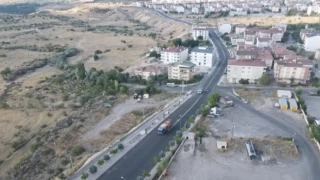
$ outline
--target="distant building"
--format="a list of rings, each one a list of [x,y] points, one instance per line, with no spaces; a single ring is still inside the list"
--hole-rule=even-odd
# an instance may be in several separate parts
[[[306,82],[310,80],[310,75],[312,71],[313,66],[313,62],[310,60],[298,60],[295,59],[291,60],[281,60],[275,61],[274,66],[274,77],[277,82],[291,84],[289,83],[296,84],[301,83],[303,84],[308,83]]]
[[[192,36],[194,40],[197,40],[199,36],[202,36],[203,41],[204,40],[208,40],[209,38],[209,29],[206,27],[194,27],[192,30]]]
[[[223,34],[228,33],[228,34],[231,33],[232,29],[232,24],[231,23],[223,22],[224,23],[220,23],[219,22],[218,27],[219,32]]]
[[[307,51],[315,52],[316,50],[320,48],[320,33],[315,33],[313,34],[306,34],[304,40],[304,49]]]
[[[180,63],[173,63],[169,65],[168,70],[168,79],[172,79],[183,80],[187,81],[191,79],[195,75],[195,71],[194,69],[195,65],[193,63],[187,62],[182,62]]]
[[[262,48],[269,47],[271,46],[272,40],[271,38],[260,38],[258,37],[256,41],[256,45],[258,48]]]
[[[190,59],[190,61],[196,65],[197,66],[199,66],[212,67],[213,61],[213,56],[214,48],[212,47],[196,47],[191,50]]]
[[[244,34],[246,30],[246,26],[241,24],[242,25],[236,25],[235,30],[235,34]]]
[[[164,64],[168,64],[178,62],[182,62],[187,60],[188,56],[188,48],[180,46],[181,47],[172,47],[165,49],[164,48],[161,52],[161,60]]]
[[[227,79],[229,83],[239,83],[239,80],[244,79],[249,81],[249,83],[257,83],[260,77],[266,72],[267,66],[265,62],[261,61],[244,59],[242,60],[230,60],[228,61],[227,74]]]

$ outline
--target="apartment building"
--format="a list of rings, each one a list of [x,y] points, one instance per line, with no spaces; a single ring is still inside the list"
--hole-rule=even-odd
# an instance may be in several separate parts
[[[320,33],[313,33],[311,34],[306,34],[304,40],[304,49],[307,51],[315,52],[316,50],[320,48]]]
[[[173,63],[168,66],[168,79],[172,79],[183,80],[187,81],[191,79],[195,74],[195,70],[194,69],[195,65],[192,63],[188,62],[184,61],[186,62]]]
[[[238,24],[235,28],[235,34],[244,34],[246,30],[246,26],[241,24],[239,26]]]
[[[199,36],[201,36],[203,40],[208,40],[209,38],[209,29],[206,27],[194,27],[192,30],[192,36],[194,40],[197,40]]]
[[[310,78],[310,74],[312,71],[313,64],[311,60],[300,60],[295,59],[291,60],[283,60],[275,61],[274,66],[274,77],[277,82],[290,84],[291,83],[295,84],[300,83],[304,84],[311,79]]]
[[[264,61],[269,69],[270,68],[271,68],[273,64],[273,60],[272,51],[270,48],[259,48],[258,47],[257,52],[256,60]]]
[[[228,61],[227,74],[227,81],[230,83],[240,83],[238,82],[242,79],[248,80],[250,84],[251,83],[257,83],[260,77],[266,72],[267,66],[265,62],[261,61],[246,59],[242,59],[238,60],[230,60]]]
[[[190,59],[190,61],[197,66],[213,67],[212,66],[213,62],[213,58],[214,48],[212,47],[196,47],[191,50]]]
[[[167,67],[155,66],[151,65],[149,66],[148,66],[141,67],[134,69],[132,73],[130,74],[133,75],[138,75],[142,77],[142,79],[150,80],[148,79],[152,76],[160,75],[166,73],[167,73]]]
[[[260,38],[258,37],[256,41],[256,45],[258,48],[262,48],[269,47],[271,46],[272,40],[271,38]]]
[[[187,60],[188,56],[188,48],[181,46],[177,47],[172,47],[165,49],[164,48],[161,52],[161,60],[164,64],[168,64],[178,62],[182,62]]]
[[[257,53],[255,49],[245,49],[241,50],[238,50],[236,53],[236,59],[255,59],[257,55]]]

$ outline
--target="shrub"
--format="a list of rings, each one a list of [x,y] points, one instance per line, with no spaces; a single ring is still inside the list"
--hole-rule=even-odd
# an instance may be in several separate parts
[[[71,155],[74,156],[78,156],[82,154],[84,151],[85,153],[85,149],[80,145],[76,145],[78,146],[73,146],[71,150]]]
[[[162,149],[159,153],[159,157],[163,158],[164,156],[165,158],[165,153]]]
[[[165,146],[165,150],[166,152],[170,151],[169,146]]]
[[[69,94],[66,94],[66,93],[62,95],[62,99],[63,101],[67,101],[69,98]]]
[[[94,165],[93,165],[89,168],[89,172],[92,174],[96,173],[97,171],[97,167]]]
[[[5,102],[0,102],[0,109],[7,109],[11,107]]]
[[[64,166],[68,165],[70,162],[68,159],[65,158],[61,160],[61,164]]]
[[[155,156],[153,159],[153,160],[156,165],[159,161],[160,163],[160,157],[159,156]]]
[[[118,149],[114,149],[109,152],[112,154],[116,154],[118,151]]]
[[[84,180],[88,178],[89,174],[87,173],[82,173],[81,179]]]
[[[42,145],[42,143],[38,142],[39,143],[31,144],[30,147],[30,151],[33,153],[36,151],[38,147]]]
[[[100,166],[104,164],[104,160],[102,159],[100,160],[99,160],[97,164]]]
[[[96,61],[100,58],[99,57],[98,55],[94,55],[94,61]]]
[[[11,146],[15,151],[19,149],[24,146],[27,142],[25,139],[21,138],[19,140],[15,141],[12,142]]]
[[[171,140],[170,142],[169,140],[169,145],[172,146],[176,145],[175,144],[175,141]]]
[[[119,145],[118,143],[118,149],[120,150],[124,149],[124,145],[120,143]]]
[[[96,54],[102,54],[102,51],[101,50],[97,50],[93,53]]]
[[[177,136],[181,137],[182,136],[182,132],[181,131],[177,131],[176,134]]]
[[[110,160],[110,156],[109,155],[105,155],[103,159],[106,161]]]
[[[142,173],[142,176],[145,177],[149,177],[150,176],[149,171],[148,173],[145,169]]]

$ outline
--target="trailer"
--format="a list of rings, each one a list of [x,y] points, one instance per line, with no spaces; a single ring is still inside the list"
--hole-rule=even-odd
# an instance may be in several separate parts
[[[172,128],[171,120],[166,120],[164,123],[159,126],[158,130],[158,134],[163,135],[170,130],[171,126]]]
[[[291,91],[283,90],[277,90],[277,96],[280,98],[291,98],[292,96],[292,95]]]

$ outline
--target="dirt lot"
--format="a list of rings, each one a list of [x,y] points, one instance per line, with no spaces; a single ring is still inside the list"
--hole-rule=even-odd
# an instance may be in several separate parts
[[[217,150],[216,141],[214,138],[203,138],[203,144],[197,144],[195,156],[192,155],[192,152],[188,151],[188,148],[183,148],[178,154],[169,169],[169,175],[166,179],[170,180],[181,179],[190,180],[203,179],[205,180],[214,178],[219,180],[246,179],[261,179],[265,180],[270,179],[297,180],[304,179],[308,173],[308,171],[304,166],[306,165],[306,161],[297,155],[291,141],[276,139],[253,139],[254,146],[260,155],[258,159],[254,160],[250,160],[243,144],[244,139],[237,139],[227,142],[232,146],[228,147],[228,152],[221,152]]]
[[[159,96],[149,102],[136,108],[134,104],[128,105],[128,109],[121,108],[109,123],[107,116],[112,110],[102,105],[109,101],[106,96],[99,95],[96,99],[87,103],[83,106],[79,104],[81,91],[86,90],[90,85],[76,78],[71,80],[67,78],[65,69],[60,70],[51,64],[31,70],[12,81],[4,81],[1,77],[0,82],[1,108],[0,125],[0,177],[6,176],[8,170],[19,179],[47,179],[58,176],[66,169],[70,170],[70,163],[67,157],[72,152],[72,148],[83,145],[86,151],[75,156],[75,167],[80,166],[92,153],[101,149],[142,121],[141,108],[145,108],[145,113],[150,114],[169,100]],[[92,67],[101,70],[108,70],[118,66],[125,69],[134,65],[139,61],[144,61],[145,54],[152,47],[173,37],[185,35],[188,31],[185,25],[165,21],[152,14],[128,9],[126,13],[130,15],[131,20],[127,19],[126,15],[115,9],[118,5],[95,4],[79,4],[66,8],[52,7],[56,10],[45,9],[45,12],[31,14],[27,16],[17,15],[0,15],[0,18],[9,18],[7,22],[0,22],[1,47],[0,52],[0,71],[9,68],[13,71],[19,71],[23,67],[27,66],[36,59],[43,59],[53,56],[70,48],[76,48],[81,52],[76,56],[67,59],[72,65],[83,61],[87,70]],[[111,131],[102,127],[91,136],[92,140],[96,136],[103,137],[94,141],[81,141],[80,137],[95,128],[102,119],[106,128],[111,126]],[[118,100],[111,102],[114,106],[125,101],[129,97],[118,94]],[[93,57],[96,50],[101,50],[98,60],[94,61]],[[157,33],[153,39],[151,33]]]

